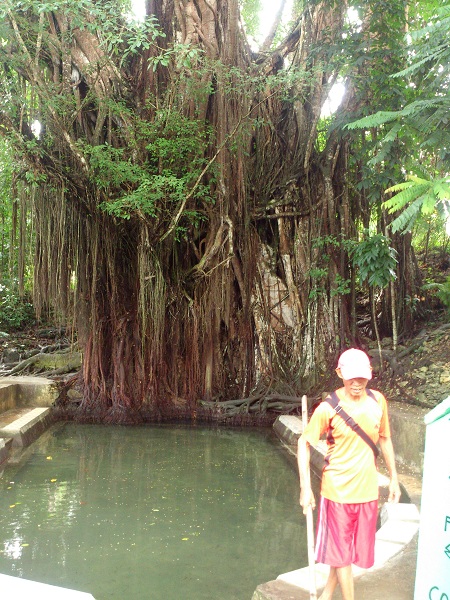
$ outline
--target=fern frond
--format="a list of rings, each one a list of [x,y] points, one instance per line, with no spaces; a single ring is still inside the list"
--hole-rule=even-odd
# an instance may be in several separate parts
[[[397,78],[404,78],[414,74],[422,65],[430,61],[430,58],[427,56],[411,65],[399,72],[390,75],[390,77],[394,79]]]
[[[420,213],[420,210],[422,202],[422,198],[418,198],[393,221],[391,225],[393,232],[401,231],[405,232],[411,229]]]
[[[388,200],[383,202],[382,206],[387,209],[389,213],[391,213],[401,209],[411,202],[421,198],[426,194],[430,187],[430,183],[424,184],[417,184],[411,183],[411,185]]]
[[[344,128],[350,130],[377,127],[405,117],[413,116],[415,126],[420,129],[420,121],[417,121],[417,116],[425,110],[435,110],[439,108],[444,112],[448,111],[450,103],[450,99],[444,96],[424,99],[414,101],[407,105],[403,109],[396,111],[380,111],[352,122],[345,125]],[[393,132],[393,128],[389,133]]]
[[[435,152],[437,148],[443,148],[450,147],[450,131],[446,131],[442,129],[437,129],[433,133],[426,138],[420,145],[420,149],[421,148],[431,149],[431,152]]]
[[[416,42],[424,38],[430,34],[436,34],[436,27],[444,29],[447,32],[450,18],[450,11],[448,3],[446,6],[441,7],[436,10],[436,19],[428,25],[422,28],[415,31],[410,32],[410,35],[413,42]]]
[[[431,215],[435,210],[446,217],[449,215],[450,203],[450,177],[445,177],[440,179],[430,180],[419,177],[415,175],[409,175],[408,180],[399,184],[395,185],[388,189],[385,193],[396,193],[393,197],[383,203],[382,206],[387,209],[390,214],[398,210],[402,210],[401,214],[393,221],[391,225],[393,232],[400,231],[404,232],[411,229],[420,214],[426,216]]]
[[[375,155],[369,160],[367,164],[370,166],[374,166],[384,161],[389,154],[393,144],[393,142],[387,142],[385,143],[383,142],[377,154]]]
[[[429,180],[421,178],[413,174],[408,175],[408,179],[414,183],[414,184],[425,185],[429,187],[431,183]]]
[[[424,195],[421,208],[421,213],[425,216],[427,216],[433,213],[436,207],[437,199],[432,190],[428,194]]]
[[[369,115],[351,123],[345,125],[345,128],[348,129],[369,128],[376,127],[389,122],[396,120],[401,113],[398,111],[378,111],[376,114]]]
[[[450,201],[450,183],[444,180],[439,180],[441,181],[436,182],[433,189],[433,193],[442,201]]]
[[[411,181],[407,181],[400,183],[393,186],[385,190],[385,193],[391,193],[399,191],[410,188],[414,185]],[[389,202],[389,199],[388,201],[385,202]]]
[[[402,110],[398,111],[398,116],[402,117],[406,117],[417,114],[426,109],[433,109],[437,106],[442,105],[443,98],[439,97],[437,98],[429,98],[415,101],[405,106]]]
[[[384,138],[383,142],[393,142],[397,137],[398,132],[400,131],[402,127],[401,123],[397,122],[393,126]]]

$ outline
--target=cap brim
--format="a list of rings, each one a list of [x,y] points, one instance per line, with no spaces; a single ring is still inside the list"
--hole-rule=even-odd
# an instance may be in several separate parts
[[[351,367],[341,367],[341,372],[343,379],[347,380],[359,378],[363,378],[368,380],[372,380],[372,372],[370,368],[364,367],[356,369]]]

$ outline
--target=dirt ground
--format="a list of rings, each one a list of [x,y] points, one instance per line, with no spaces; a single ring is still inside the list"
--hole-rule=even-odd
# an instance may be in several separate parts
[[[390,399],[427,408],[432,408],[450,395],[450,323],[441,323],[431,325],[423,329],[420,334],[408,342],[405,349],[414,348],[410,353],[398,361],[398,369],[394,372],[389,367],[384,371],[378,373],[374,381],[377,387]]]

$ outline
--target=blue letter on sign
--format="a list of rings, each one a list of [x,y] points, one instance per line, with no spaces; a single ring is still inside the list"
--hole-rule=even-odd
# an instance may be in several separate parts
[[[446,547],[445,551],[444,551],[448,558],[450,559],[450,544]]]

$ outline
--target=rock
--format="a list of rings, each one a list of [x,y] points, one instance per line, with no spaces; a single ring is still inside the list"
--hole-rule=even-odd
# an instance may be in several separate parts
[[[371,358],[371,362],[372,368],[375,373],[378,373],[380,370],[381,363],[380,362],[378,352],[377,353],[374,357]]]
[[[416,395],[416,399],[423,403],[427,403],[428,401],[428,399],[424,392],[417,392]]]
[[[79,391],[75,389],[72,388],[67,391],[67,396],[71,401],[75,403],[80,402],[83,400],[83,394]]]
[[[425,372],[417,372],[415,375],[415,377],[421,380],[426,380],[427,378],[427,373]]]
[[[3,352],[3,356],[2,354],[4,364],[13,364],[19,362],[20,358],[20,351],[15,348],[6,348]]]
[[[430,366],[430,370],[433,371],[441,371],[443,366],[442,363],[437,363],[435,364]]]

